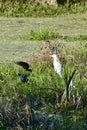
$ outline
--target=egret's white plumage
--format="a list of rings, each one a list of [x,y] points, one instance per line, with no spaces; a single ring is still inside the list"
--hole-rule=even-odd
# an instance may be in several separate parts
[[[62,74],[62,66],[59,60],[58,59],[56,54],[54,54],[52,55],[53,59],[53,64],[55,72],[61,76]]]

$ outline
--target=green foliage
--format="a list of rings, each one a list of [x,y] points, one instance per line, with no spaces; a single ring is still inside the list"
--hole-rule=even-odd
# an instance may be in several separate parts
[[[27,39],[34,40],[43,40],[50,39],[61,38],[67,41],[80,41],[87,40],[87,35],[83,34],[80,34],[68,36],[64,36],[58,33],[59,32],[54,32],[46,30],[41,30],[39,31],[32,31],[28,34],[20,36],[20,39],[29,40]]]
[[[0,64],[0,129],[11,129],[8,127],[12,127],[14,129],[19,128],[17,129],[22,129],[27,126],[29,127],[24,129],[38,129],[38,130],[42,128],[41,126],[30,126],[33,128],[30,128],[29,119],[31,114],[30,109],[31,111],[30,105],[29,98],[34,98],[35,100],[35,111],[37,111],[41,112],[44,116],[46,120],[50,117],[50,115],[57,120],[58,117],[58,122],[56,121],[55,127],[60,129],[66,127],[66,121],[67,121],[69,125],[76,124],[80,121],[77,115],[75,114],[80,111],[79,115],[81,114],[81,119],[82,117],[82,113],[86,113],[87,111],[87,57],[87,44],[82,44],[84,39],[85,42],[87,40],[87,36],[83,34],[79,34],[70,36],[65,36],[61,35],[58,33],[50,31],[44,30],[40,30],[42,31],[31,31],[29,35],[24,35],[20,38],[26,39],[30,39],[30,35],[32,37],[31,39],[43,40],[44,39],[52,39],[58,37],[63,39],[68,42],[72,41],[72,46],[75,45],[74,48],[69,46],[65,47],[66,53],[67,54],[63,56],[63,50],[59,51],[59,57],[63,67],[63,75],[65,75],[61,78],[55,73],[52,64],[51,60],[47,61],[38,60],[38,57],[37,59],[34,63],[34,65],[32,62],[32,69],[33,69],[32,73],[29,73],[25,71],[21,68],[13,64]],[[42,16],[42,12],[40,12],[42,8],[41,6],[36,6],[34,9],[34,5],[32,5],[29,9],[30,5],[28,6],[22,7],[22,5],[17,3],[15,4],[15,8],[12,9],[10,4],[9,1],[7,5],[5,2],[2,9],[5,16],[26,16],[31,16],[31,14],[34,16]],[[62,12],[66,12],[68,11],[64,8],[60,6],[59,8],[60,10],[57,10],[57,6],[53,7],[55,8],[55,12],[52,12],[51,7],[50,5],[50,10],[46,11],[43,16],[48,16],[60,14],[60,11]],[[76,112],[76,108],[74,114],[72,114],[72,110],[74,113],[74,109],[72,96],[75,92],[75,97],[77,100],[80,95],[82,99],[82,104],[78,108]],[[69,108],[66,104],[65,106],[65,100],[62,105],[61,103],[61,98],[66,87],[67,87],[67,91],[66,96],[68,101],[69,96]],[[28,77],[29,81],[26,83],[22,83],[19,77],[18,76],[18,72],[24,74]],[[69,95],[69,84],[72,79],[75,84],[76,88],[71,91],[71,93],[70,98]],[[66,109],[71,110],[71,111],[70,115],[65,115],[67,116],[63,117],[66,111]],[[61,121],[65,123],[62,127],[57,123]],[[76,44],[74,44],[77,39],[79,44],[77,48],[76,49]],[[45,9],[47,10],[48,6],[49,5],[44,5]],[[74,71],[75,66],[79,66],[76,71],[75,69]],[[26,7],[27,10],[24,11],[22,10]],[[72,5],[74,11],[72,12],[75,12],[74,7],[76,7]],[[82,6],[79,7],[81,7],[79,11],[82,11]],[[67,119],[71,114],[71,118]],[[38,7],[38,12],[35,10]],[[66,63],[70,65],[67,67]],[[76,95],[77,90],[78,91],[78,95]],[[17,21],[19,22],[23,22],[22,19],[21,21]],[[84,119],[82,123],[86,121]],[[69,129],[68,125],[66,129]],[[21,8],[18,7],[21,5]],[[63,112],[63,114],[59,114]],[[31,47],[29,48],[32,48],[32,44]],[[86,18],[83,19],[86,20]],[[13,43],[13,38],[12,41]],[[58,48],[59,50],[59,45]],[[58,112],[61,111],[60,113]],[[75,129],[77,128],[76,126]]]
[[[60,37],[59,33],[46,30],[42,30],[38,31],[34,32],[36,31],[32,31],[28,34],[24,36],[22,36],[19,38],[25,39],[36,40],[40,40],[53,39],[59,37]]]
[[[5,16],[12,16],[16,17],[15,16],[17,17],[22,16],[22,17],[26,16],[39,17],[54,16],[56,16],[60,14],[67,13],[75,13],[84,12],[87,8],[85,5],[79,3],[75,3],[69,7],[65,5],[50,5],[46,3],[45,4],[35,3],[37,2],[32,2],[26,1],[28,2],[17,1],[13,1],[15,2],[10,1],[6,0],[8,1],[2,2],[4,1],[0,2],[0,15]]]
[[[72,94],[76,93],[78,89],[78,95],[74,95],[77,100],[80,95],[84,101],[84,107],[87,107],[87,102],[86,104],[87,98],[87,92],[85,91],[87,83],[87,78],[83,75],[87,75],[87,68],[85,64],[81,61],[83,57],[86,58],[86,46],[83,47],[84,51],[84,56],[82,55],[81,44],[78,49],[78,53],[73,55],[75,55],[75,57],[80,57],[80,59],[75,59],[73,60],[75,61],[69,61],[67,57],[63,58],[63,60],[61,55],[61,60],[67,62],[63,62],[63,66],[65,66],[63,70],[63,76],[59,77],[54,71],[51,60],[47,61],[37,60],[36,64],[32,64],[32,73],[27,72],[20,67],[16,65],[12,64],[4,65],[0,65],[0,105],[1,107],[0,114],[3,118],[3,112],[4,114],[4,121],[2,118],[0,122],[2,126],[13,127],[17,127],[17,123],[20,127],[21,129],[21,123],[26,124],[27,120],[29,120],[28,116],[31,115],[30,109],[30,103],[29,98],[34,98],[35,100],[35,109],[42,113],[41,114],[45,115],[46,120],[50,115],[49,111],[51,111],[51,112],[52,116],[56,117],[56,115],[52,113],[59,110],[66,112],[65,110],[71,108],[69,109],[74,110],[73,106],[72,108],[73,103]],[[62,105],[61,102],[61,98],[66,87],[67,87],[67,91],[66,95],[67,99],[69,98],[69,106],[65,105],[65,101]],[[29,79],[27,83],[22,83],[19,77],[18,76],[18,72],[19,72],[26,75]],[[75,84],[76,88],[75,89],[71,91],[71,93],[70,98],[68,94],[70,93],[69,86],[71,80],[73,80]],[[77,68],[77,72],[74,68],[74,67],[79,64],[79,67]],[[67,55],[71,54],[71,50],[69,50],[67,54]],[[83,110],[83,106],[77,109]],[[82,76],[83,70],[84,67],[84,73]],[[36,128],[40,127],[41,129],[41,126],[37,126]],[[80,65],[82,62],[82,68]],[[74,66],[73,67],[73,62],[74,62]],[[69,65],[69,66],[66,65],[70,64]],[[29,113],[29,115],[26,114]],[[66,120],[65,117],[64,120]],[[81,58],[80,56],[81,53]],[[15,123],[14,121],[15,118]]]
[[[70,85],[72,81],[76,71],[76,68],[73,71],[72,73],[71,72],[69,72],[69,65],[68,64],[65,66],[65,68],[64,68],[64,80],[66,85],[66,99],[67,99],[67,101],[69,103],[69,97],[70,95],[69,95],[69,91],[70,91]],[[74,87],[71,85],[71,87]],[[71,74],[70,74],[71,73]]]

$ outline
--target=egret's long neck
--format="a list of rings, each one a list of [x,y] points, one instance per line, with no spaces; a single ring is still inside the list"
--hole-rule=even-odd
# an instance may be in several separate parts
[[[54,62],[59,60],[58,59],[57,57],[54,57]]]

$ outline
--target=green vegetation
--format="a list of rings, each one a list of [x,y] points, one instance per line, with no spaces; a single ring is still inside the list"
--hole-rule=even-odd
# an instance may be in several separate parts
[[[58,37],[60,37],[59,33],[55,32],[53,32],[46,30],[42,30],[35,32],[36,31],[32,31],[28,34],[24,36],[20,36],[21,39],[29,40],[27,39],[34,40],[43,40],[50,39],[54,39]]]
[[[80,34],[76,34],[78,35],[66,36],[63,38],[67,41],[74,41],[79,40],[80,41],[87,40],[87,35],[83,34],[84,35]]]
[[[26,1],[28,2],[16,1],[12,2],[10,1],[6,1],[4,2],[0,2],[0,15],[4,16],[8,16],[9,18],[9,16],[20,17],[28,16],[37,17],[55,16],[58,16],[56,15],[67,13],[67,14],[72,13],[79,13],[83,12],[82,13],[87,10],[87,8],[86,4],[82,3],[84,2],[80,3],[78,3],[70,4],[72,5],[68,7],[67,4],[61,5],[62,4],[54,5],[50,5],[45,3],[45,4],[38,3],[34,2],[30,2]]]
[[[20,36],[19,35],[20,39],[31,40],[45,40],[50,39],[61,38],[67,41],[78,41],[76,40],[80,41],[87,40],[87,35],[85,34],[80,34],[69,36],[63,36],[57,32],[54,32],[46,30],[42,30],[38,31],[31,31],[29,34]]]
[[[0,15],[4,16],[8,16],[9,18],[5,17],[0,17],[0,23],[1,27],[0,32],[0,90],[0,129],[3,130],[11,129],[42,130],[48,130],[56,129],[54,130],[71,129],[86,129],[87,121],[87,67],[87,29],[86,31],[87,23],[87,11],[85,11],[87,8],[83,3],[73,3],[69,0],[63,5],[52,5],[36,3],[26,3],[29,1],[22,1],[21,4],[18,0],[14,2],[6,0],[0,3]],[[52,59],[50,55],[54,47],[57,47],[57,53],[63,69],[62,72],[62,77],[56,74],[53,68]],[[21,60],[29,62],[32,69],[32,73],[26,71],[21,67],[13,63],[13,61],[18,61]],[[26,75],[29,80],[25,83],[21,82],[20,78],[18,76],[18,72]],[[46,17],[48,16],[51,18],[25,18],[25,16],[40,17]],[[76,87],[70,87],[72,82]],[[53,18],[50,17],[50,16],[58,16]],[[15,18],[21,16],[23,18]],[[10,16],[14,16],[14,18],[9,17]]]
[[[43,54],[41,57],[37,57],[37,62],[33,63],[31,63],[32,65],[32,73],[27,72],[20,67],[14,64],[2,65],[0,67],[0,103],[1,109],[0,114],[2,118],[0,122],[2,127],[6,125],[9,129],[9,124],[10,122],[10,127],[15,128],[13,127],[25,128],[26,123],[29,123],[27,124],[30,128],[30,117],[31,113],[30,102],[29,98],[33,98],[35,101],[35,110],[40,112],[41,115],[45,116],[45,119],[49,118],[50,112],[52,118],[58,119],[58,117],[55,118],[55,114],[51,114],[58,111],[65,113],[66,115],[67,111],[72,111],[76,114],[80,111],[82,111],[79,115],[85,114],[87,107],[87,93],[86,89],[87,81],[87,67],[85,63],[86,61],[87,47],[85,44],[84,46],[80,44],[79,48],[75,51],[68,50],[68,48],[65,48],[66,52],[66,55],[62,54],[63,49],[60,45],[58,48],[58,51],[61,62],[62,62],[63,70],[62,78],[57,75],[54,71],[51,58],[49,56],[45,59]],[[29,79],[27,83],[22,83],[18,76],[19,72],[26,75]],[[77,100],[81,97],[82,101],[81,102],[77,107],[73,106],[73,96],[74,94],[76,100]],[[76,87],[72,89],[68,88],[71,80],[74,82]],[[41,127],[41,123],[40,125],[36,127],[36,128],[40,129]],[[63,96],[65,91],[66,89],[66,95],[65,97]],[[3,112],[5,116],[3,120]],[[28,116],[27,114],[27,110],[29,114]],[[73,119],[75,115],[72,115]],[[32,128],[32,130],[35,129],[35,128]],[[80,120],[79,118],[76,120]],[[14,120],[15,118],[15,122],[14,124]],[[27,109],[29,108],[30,110]],[[21,119],[22,116],[22,121]]]

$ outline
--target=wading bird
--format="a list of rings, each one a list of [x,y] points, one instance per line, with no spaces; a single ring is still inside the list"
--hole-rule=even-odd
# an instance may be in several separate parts
[[[32,69],[30,69],[30,65],[28,63],[21,61],[16,62],[14,63],[22,67],[27,71],[33,72],[32,71]]]
[[[20,78],[22,82],[27,82],[28,80],[26,76],[22,74],[18,73],[18,75]]]
[[[54,69],[57,74],[59,74],[59,76],[62,76],[62,66],[56,54],[54,54],[50,56],[53,58],[53,63]]]

